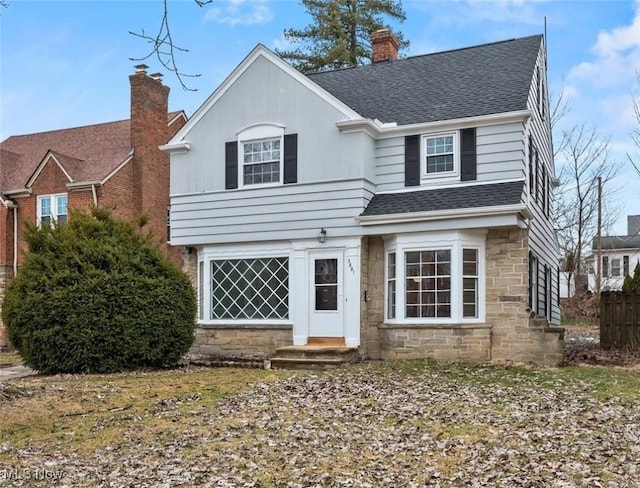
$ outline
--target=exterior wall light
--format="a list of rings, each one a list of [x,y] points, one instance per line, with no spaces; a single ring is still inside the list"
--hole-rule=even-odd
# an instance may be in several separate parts
[[[322,227],[317,237],[318,242],[322,244],[326,243],[327,239],[327,231],[323,228]]]

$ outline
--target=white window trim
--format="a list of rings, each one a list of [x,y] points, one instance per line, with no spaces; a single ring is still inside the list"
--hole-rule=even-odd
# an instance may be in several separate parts
[[[51,194],[41,195],[37,197],[36,222],[38,227],[42,226],[41,225],[42,214],[41,211],[41,201],[48,198],[51,199],[51,216],[54,222],[57,222],[59,216],[64,214],[58,214],[57,209],[58,209],[57,202],[58,198],[64,196],[67,200],[66,212],[64,215],[68,218],[68,193],[57,193],[55,194]]]
[[[250,245],[246,249],[222,248],[215,249],[206,247],[198,252],[198,283],[202,285],[202,289],[198,289],[199,298],[202,297],[202,310],[204,316],[198,318],[197,325],[235,325],[239,326],[250,325],[285,325],[289,326],[293,325],[292,315],[293,317],[292,283],[291,278],[292,274],[293,254],[291,246],[273,246],[268,249],[259,249]],[[289,265],[289,288],[288,319],[211,319],[211,261],[224,260],[278,258],[278,257],[287,258]],[[200,274],[201,268],[204,274],[201,278]]]
[[[250,126],[238,132],[238,188],[260,188],[278,186],[283,185],[284,169],[284,126],[277,124],[272,124],[258,124]],[[244,167],[244,144],[253,142],[257,142],[274,139],[280,139],[279,181],[259,184],[245,184],[243,171]]]
[[[436,180],[455,180],[459,179],[460,173],[460,154],[459,131],[446,131],[448,132],[427,133],[422,135],[421,140],[420,154],[421,158],[421,177],[423,181]],[[427,173],[427,162],[426,145],[427,139],[429,139],[444,136],[453,136],[453,171],[434,173]]]
[[[459,231],[460,232],[411,235],[400,235],[385,242],[384,302],[384,324],[457,324],[484,323],[486,315],[486,265],[485,238],[476,234]],[[451,250],[451,317],[419,318],[405,317],[406,311],[405,274],[406,270],[405,253],[413,251],[446,250]],[[462,249],[478,249],[478,302],[477,317],[469,318],[463,317],[463,274]],[[393,320],[388,318],[388,298],[387,294],[388,272],[388,257],[390,253],[396,253],[396,316]]]

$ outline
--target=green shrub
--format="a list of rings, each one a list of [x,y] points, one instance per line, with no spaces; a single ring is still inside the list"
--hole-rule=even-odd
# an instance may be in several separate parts
[[[28,250],[18,274],[6,290],[1,314],[10,339],[28,366],[45,374],[62,373],[113,372],[142,367],[163,367],[175,365],[193,342],[196,307],[194,291],[187,276],[174,267],[154,243],[151,234],[142,235],[131,222],[113,218],[108,210],[93,209],[91,213],[72,211],[68,224],[38,229],[30,225],[25,234]]]
[[[622,288],[623,291],[635,291],[640,293],[640,262],[635,266],[633,277],[627,275],[624,280]]]

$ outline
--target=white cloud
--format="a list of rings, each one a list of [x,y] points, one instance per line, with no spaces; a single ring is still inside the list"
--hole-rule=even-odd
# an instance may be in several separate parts
[[[205,15],[205,20],[213,21],[219,23],[233,26],[240,25],[252,25],[269,23],[274,17],[273,12],[265,0],[224,0],[216,2],[216,7],[209,9]]]
[[[592,49],[595,56],[593,60],[581,62],[570,71],[570,77],[584,78],[599,86],[606,86],[627,85],[635,76],[636,71],[640,68],[640,1],[636,1],[635,14],[630,25],[615,28],[609,31],[603,31],[599,33],[596,43]]]
[[[281,34],[280,37],[273,39],[271,43],[271,48],[275,50],[285,51],[293,48],[294,44],[285,38],[284,34]]]

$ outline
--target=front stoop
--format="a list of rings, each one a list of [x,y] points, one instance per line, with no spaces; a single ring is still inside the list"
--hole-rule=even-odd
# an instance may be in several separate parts
[[[276,355],[270,359],[272,369],[293,369],[320,370],[333,369],[357,360],[357,348],[340,346],[306,345],[304,346],[289,346],[276,349]]]

